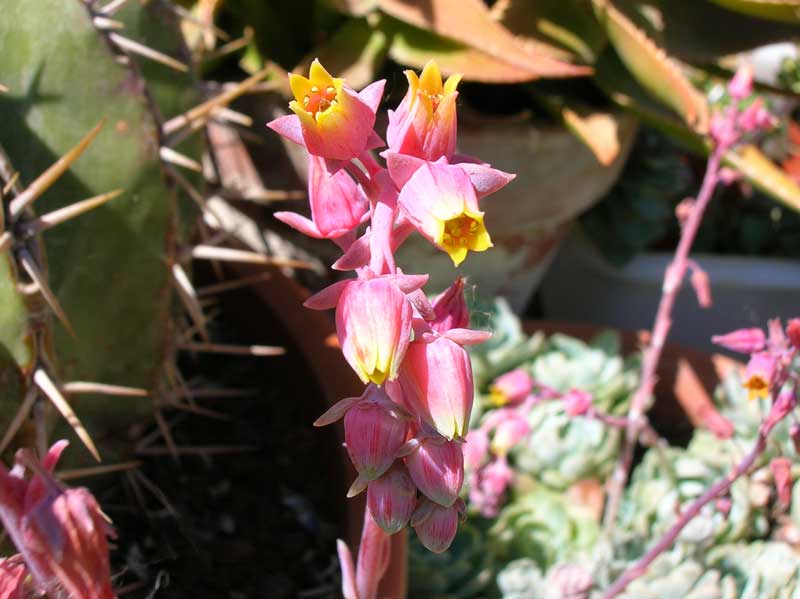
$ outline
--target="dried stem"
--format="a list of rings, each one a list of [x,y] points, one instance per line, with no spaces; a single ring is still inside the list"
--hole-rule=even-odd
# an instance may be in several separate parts
[[[708,159],[705,175],[698,196],[682,229],[679,243],[672,261],[666,270],[661,298],[652,331],[650,341],[644,351],[640,384],[631,401],[622,452],[609,483],[608,501],[604,518],[604,528],[607,535],[615,523],[621,497],[631,468],[635,446],[640,435],[647,425],[645,410],[648,400],[652,395],[657,379],[657,370],[663,348],[672,325],[672,310],[689,266],[689,254],[704,214],[719,180],[722,158],[729,148],[730,144],[717,144]],[[727,113],[726,118],[734,120],[736,113],[735,108]]]

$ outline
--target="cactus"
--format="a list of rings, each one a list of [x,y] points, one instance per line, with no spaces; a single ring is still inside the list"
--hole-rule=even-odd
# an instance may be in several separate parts
[[[193,254],[188,245],[196,207],[204,198],[198,191],[202,135],[192,134],[212,112],[251,85],[259,76],[193,109],[200,99],[198,82],[185,61],[188,57],[179,32],[178,11],[164,0],[141,3],[116,1],[101,7],[95,2],[44,0],[35,4],[12,0],[5,3],[0,35],[14,50],[0,57],[0,78],[7,90],[0,98],[5,118],[0,143],[7,157],[0,177],[8,188],[6,207],[10,242],[2,265],[0,347],[3,388],[0,409],[6,429],[2,445],[30,444],[35,418],[45,405],[35,397],[40,392],[58,407],[94,455],[116,460],[131,455],[132,445],[126,434],[131,423],[154,411],[168,447],[172,445],[160,408],[177,400],[167,398],[181,384],[173,364],[182,343],[193,341],[192,335],[180,340],[177,322],[179,299],[202,343],[209,341],[204,318],[190,282],[188,260]],[[93,198],[90,213],[45,232],[34,213],[51,213],[83,198]],[[79,141],[88,131],[92,131],[66,159],[57,182],[52,175],[37,193],[22,189]],[[38,419],[39,448],[53,427]],[[97,393],[115,395],[113,405],[84,395]],[[92,438],[102,441],[101,451],[96,450]],[[45,302],[62,326],[49,316]],[[30,287],[33,278],[41,293]],[[19,170],[18,183],[10,184]]]

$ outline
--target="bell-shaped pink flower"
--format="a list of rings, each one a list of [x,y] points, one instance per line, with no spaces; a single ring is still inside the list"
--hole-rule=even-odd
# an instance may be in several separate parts
[[[406,468],[398,464],[391,468],[379,478],[370,482],[367,491],[367,506],[374,521],[388,534],[393,534],[404,528],[411,518],[416,506],[417,489]]]
[[[746,367],[743,377],[743,386],[748,389],[748,395],[749,399],[760,398],[765,398],[769,396],[769,391],[778,369],[778,360],[771,352],[763,351],[752,355]]]
[[[452,505],[458,497],[463,483],[464,473],[464,460],[460,442],[448,441],[439,437],[425,437],[420,439],[416,449],[406,456],[405,460],[408,471],[414,483],[427,498],[436,503],[446,507]]]
[[[712,336],[712,342],[734,352],[746,354],[762,351],[766,345],[766,337],[764,331],[760,328],[746,328],[733,331],[724,335],[716,335]]]
[[[388,470],[406,440],[408,429],[408,422],[392,410],[390,401],[383,390],[371,384],[365,395],[351,407],[344,416],[345,442],[348,453],[361,479],[368,481],[375,480]]]
[[[17,554],[9,558],[0,558],[0,599],[27,599],[35,596],[35,591],[32,584],[27,580],[29,575],[27,568],[23,560],[21,555]]]
[[[428,322],[429,326],[436,331],[443,332],[453,329],[468,327],[470,319],[470,313],[464,297],[464,278],[459,276],[451,286],[433,300],[432,307],[434,314],[434,319]]]
[[[738,68],[734,76],[728,83],[728,91],[734,100],[740,100],[744,99],[751,95],[753,91],[753,77],[754,73],[753,68],[750,64],[744,64]]]
[[[433,161],[443,156],[449,158],[454,154],[456,147],[457,119],[456,112],[457,87],[462,75],[452,75],[443,83],[439,69],[434,61],[429,61],[425,66],[420,76],[410,70],[405,72],[409,82],[409,89],[396,111],[389,111],[389,123],[387,129],[387,141],[390,149],[394,152],[416,156],[426,160]]]
[[[294,74],[290,74],[290,85],[295,99],[288,105],[295,114],[274,119],[267,125],[278,133],[299,144],[304,145],[310,154],[333,161],[349,161],[366,151],[384,144],[373,132],[376,111],[380,102],[385,81],[377,81],[358,94],[344,84],[344,80],[332,77],[318,61],[314,60],[310,68],[309,78]]]
[[[452,439],[466,435],[472,408],[474,391],[471,364],[467,352],[460,346],[447,338],[439,337],[429,343],[417,342],[410,344],[401,368],[399,381],[403,391],[403,399],[407,409],[432,426],[441,435],[448,439]]]
[[[764,105],[763,99],[759,97],[753,103],[740,113],[737,122],[738,126],[745,132],[752,132],[770,129],[776,125],[777,120]]]
[[[463,511],[463,502],[457,502],[448,508],[442,506],[423,498],[420,502],[411,522],[421,543],[429,550],[435,553],[442,553],[449,547],[456,535],[461,512]]]
[[[336,328],[339,341],[345,358],[363,382],[371,381],[379,385],[386,381],[395,379],[409,344],[413,310],[404,293],[389,278],[376,278],[369,280],[350,280],[340,295],[336,313]]]
[[[525,399],[531,393],[533,386],[533,380],[526,370],[522,368],[517,368],[502,375],[495,379],[489,388],[490,395],[489,400],[494,406],[502,406],[508,404],[514,405],[519,403]]]
[[[85,599],[113,599],[114,595],[111,589],[108,536],[114,536],[92,494],[87,489],[63,489],[51,475],[62,451],[68,443],[62,440],[53,446],[40,464],[27,449],[18,453],[16,466],[9,472],[0,463],[0,518],[12,541],[21,553],[36,585],[53,596],[63,596]],[[25,468],[30,468],[34,473],[30,479],[25,478]]]
[[[469,176],[460,168],[449,164],[443,159],[433,163],[425,163],[414,173],[402,188],[398,197],[398,204],[402,212],[413,226],[426,238],[449,255],[456,267],[466,258],[468,251],[484,251],[493,246],[484,223],[484,213],[479,210],[477,196]]]
[[[308,191],[311,214],[311,220],[293,212],[276,212],[275,217],[290,226],[311,237],[333,239],[340,237],[358,227],[369,210],[369,204],[367,198],[352,178],[342,169],[333,174],[328,172],[323,159],[310,155],[309,159],[308,182]]]

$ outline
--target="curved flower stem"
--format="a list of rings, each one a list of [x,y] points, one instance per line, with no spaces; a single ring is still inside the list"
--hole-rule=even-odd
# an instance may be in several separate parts
[[[697,516],[704,506],[726,492],[736,480],[748,471],[765,450],[767,438],[772,426],[763,422],[759,429],[757,440],[750,452],[723,478],[718,481],[688,507],[664,536],[633,566],[626,570],[606,591],[600,599],[612,599],[624,591],[628,584],[645,573],[649,565],[662,553],[671,547],[673,543],[683,529],[693,518]]]
[[[660,303],[658,308],[649,343],[644,352],[640,385],[631,401],[622,452],[609,483],[608,501],[604,518],[604,533],[609,534],[615,523],[621,497],[631,468],[634,450],[638,439],[647,422],[645,411],[648,399],[652,396],[657,379],[656,374],[662,351],[672,324],[672,310],[689,265],[688,257],[705,211],[712,197],[715,188],[720,179],[720,168],[722,159],[734,140],[715,145],[708,160],[705,175],[698,196],[682,229],[679,243],[672,261],[666,270]],[[737,114],[735,107],[731,107],[725,116],[732,124]]]

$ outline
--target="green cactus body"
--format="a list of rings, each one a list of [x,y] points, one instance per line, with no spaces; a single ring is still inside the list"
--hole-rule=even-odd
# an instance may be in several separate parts
[[[0,142],[26,184],[32,181],[103,118],[106,126],[76,163],[34,205],[40,214],[113,189],[123,189],[125,194],[91,212],[43,233],[39,240],[44,250],[39,258],[53,291],[76,331],[74,339],[62,325],[50,326],[53,347],[37,346],[32,339],[31,324],[37,317],[18,292],[19,270],[13,260],[15,250],[6,254],[0,264],[0,375],[4,382],[19,380],[17,387],[4,385],[1,407],[3,419],[14,413],[35,362],[46,359],[61,381],[84,380],[154,389],[169,347],[171,307],[170,266],[176,257],[179,237],[178,194],[159,157],[162,119],[181,113],[198,101],[190,75],[123,54],[108,35],[94,26],[89,8],[77,0],[5,0],[0,25],[0,77],[10,92],[0,95],[4,121]],[[180,56],[181,40],[172,15],[158,0],[146,3],[130,2],[113,17],[127,26],[118,33],[171,56]],[[135,416],[151,409],[149,400],[113,397],[113,410],[103,398],[69,398],[91,435],[112,439]],[[196,157],[199,141],[195,135],[175,150]],[[109,451],[114,456],[128,452],[122,442]]]

